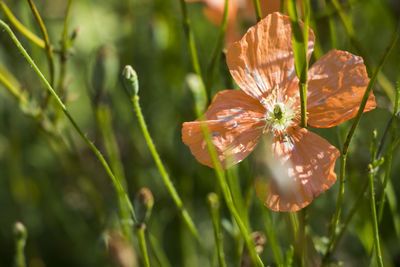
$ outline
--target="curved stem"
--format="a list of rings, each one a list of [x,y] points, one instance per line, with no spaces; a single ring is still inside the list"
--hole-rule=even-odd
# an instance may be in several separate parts
[[[387,185],[390,177],[392,158],[394,148],[394,144],[396,131],[397,115],[399,107],[400,89],[400,76],[397,84],[395,97],[393,113],[391,123],[391,127],[390,131],[391,133],[391,137],[389,146],[389,150],[385,159],[386,159],[386,167],[383,182],[381,195],[378,208],[378,221],[381,222],[383,214],[384,206],[385,206],[386,192]]]
[[[103,167],[111,180],[118,194],[120,194],[126,203],[129,208],[133,221],[136,222],[136,218],[134,210],[132,205],[127,194],[118,179],[116,179],[112,171],[107,162],[101,153],[97,148],[86,136],[79,127],[59,97],[50,84],[46,79],[40,70],[26,51],[15,35],[10,28],[4,21],[0,19],[0,26],[4,28],[14,42],[17,47],[37,74],[49,92],[54,98],[57,105],[59,106],[80,136],[89,147],[95,155],[100,162]]]
[[[64,91],[64,83],[66,72],[67,53],[68,45],[68,29],[69,21],[73,0],[69,0],[68,4],[64,21],[63,31],[62,34],[61,42],[60,61],[60,74],[58,84],[58,93],[59,93],[61,97],[63,97]]]
[[[166,170],[156,149],[153,141],[148,130],[146,123],[143,116],[139,102],[139,96],[134,94],[131,99],[136,114],[144,137],[148,147],[156,164],[162,179],[166,187],[181,215],[184,221],[188,227],[190,231],[199,243],[199,244],[203,245],[199,235],[196,227],[191,217],[184,206],[182,201],[173,184]]]
[[[371,78],[365,91],[360,105],[358,111],[351,128],[348,134],[345,142],[343,148],[343,154],[347,154],[348,148],[350,144],[352,138],[357,128],[362,115],[371,92],[376,80],[378,73],[379,73],[390,54],[394,47],[397,42],[399,35],[397,29],[396,30],[393,34],[388,46],[387,47],[385,51],[383,56],[381,57],[380,61]]]
[[[45,48],[45,42],[39,37],[28,29],[13,15],[11,11],[6,4],[2,1],[0,1],[0,5],[4,12],[6,16],[11,23],[17,30],[31,41],[36,45],[43,49]]]
[[[371,163],[369,166],[369,171],[368,176],[369,180],[370,196],[370,202],[372,217],[372,224],[373,226],[375,250],[377,258],[377,263],[379,267],[384,267],[383,263],[381,251],[379,238],[378,221],[376,212],[374,184],[374,168]]]
[[[35,5],[32,0],[28,0],[28,2],[35,17],[38,23],[44,39],[45,44],[45,48],[46,54],[48,61],[50,76],[50,85],[53,86],[54,84],[54,62],[53,53],[47,30],[41,17]]]
[[[218,195],[214,193],[211,193],[207,196],[207,200],[212,220],[212,222],[214,230],[214,236],[216,244],[218,258],[220,267],[225,267],[227,266],[225,260],[223,248],[223,237],[221,228],[221,221],[219,212],[220,206]]]
[[[120,182],[125,190],[127,190],[127,186],[126,179],[124,173],[124,169],[119,154],[119,150],[115,135],[112,128],[112,124],[111,113],[109,107],[101,104],[94,107],[94,111],[96,116],[96,122],[101,134],[107,156],[109,160],[112,170],[116,177]],[[129,224],[129,218],[130,216],[129,209],[126,205],[122,196],[118,194],[118,198],[120,203],[120,215],[121,221],[122,231],[127,240],[132,240],[132,225]]]
[[[255,251],[255,247],[254,242],[251,238],[250,234],[246,226],[242,220],[234,204],[231,193],[228,187],[226,179],[225,174],[219,161],[218,160],[215,148],[211,140],[210,133],[206,124],[204,116],[200,116],[199,120],[201,123],[201,129],[204,136],[209,153],[212,160],[218,181],[223,195],[226,203],[231,214],[234,218],[244,239],[252,260],[253,264],[256,266],[264,266],[261,260]]]
[[[323,258],[323,263],[326,263],[327,257],[331,250],[336,237],[336,233],[340,218],[342,207],[344,193],[344,189],[346,161],[348,153],[348,149],[353,136],[357,128],[362,115],[371,92],[376,80],[377,76],[389,55],[396,43],[398,39],[398,35],[397,30],[393,34],[392,38],[383,55],[369,82],[362,99],[356,116],[350,129],[348,133],[342,149],[342,155],[340,165],[339,188],[337,201],[332,227],[330,239],[327,249]]]
[[[148,254],[146,241],[145,237],[145,233],[146,225],[142,223],[136,226],[136,229],[138,238],[139,246],[143,259],[143,265],[146,267],[150,267],[150,263]]]

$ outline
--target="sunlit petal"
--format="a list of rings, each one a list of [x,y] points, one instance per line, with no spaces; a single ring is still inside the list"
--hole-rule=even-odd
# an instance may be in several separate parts
[[[233,77],[243,91],[263,103],[265,97],[270,94],[271,90],[277,87],[281,90],[286,90],[295,76],[296,76],[294,66],[291,23],[289,17],[276,12],[269,15],[254,26],[250,28],[241,40],[232,45],[227,54],[227,63]],[[314,35],[311,28],[309,32],[308,53],[309,57],[312,52],[314,44]]]
[[[223,167],[228,167],[241,161],[253,150],[256,145],[265,125],[264,116],[265,111],[258,101],[250,97],[240,90],[226,90],[218,93],[205,114],[206,119],[205,123],[208,127],[214,145],[217,151],[219,161],[222,163]],[[192,153],[200,163],[212,167],[213,165],[209,154],[201,127],[201,123],[197,120],[192,122],[184,122],[182,130],[182,138],[184,143],[189,146]]]
[[[271,158],[267,164],[271,171],[269,177],[264,176],[256,179],[256,189],[258,197],[263,201],[266,206],[275,211],[293,212],[303,208],[309,204],[312,200],[332,186],[336,180],[336,175],[334,171],[335,162],[340,153],[337,149],[324,139],[304,128],[297,127],[289,129],[287,136],[280,138],[275,138],[271,145],[274,157]]]
[[[313,127],[332,127],[352,118],[356,115],[364,93],[369,81],[365,66],[361,57],[359,57],[345,51],[331,50],[317,61],[311,68],[308,74],[309,78],[308,85],[307,109],[308,113],[308,124]],[[365,108],[365,112],[372,110],[376,107],[374,94],[372,92]]]

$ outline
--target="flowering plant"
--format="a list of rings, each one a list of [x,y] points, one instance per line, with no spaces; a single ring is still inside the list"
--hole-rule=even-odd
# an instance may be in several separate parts
[[[242,90],[224,90],[217,94],[205,114],[205,124],[207,125],[221,165],[226,168],[243,160],[253,151],[262,136],[269,136],[271,140],[271,151],[277,168],[284,171],[267,179],[260,179],[255,182],[259,198],[272,210],[293,212],[305,207],[316,197],[332,186],[337,179],[334,170],[335,162],[339,155],[339,151],[327,141],[316,134],[299,126],[300,102],[299,98],[298,79],[295,73],[291,23],[289,17],[276,12],[269,15],[255,26],[251,27],[241,40],[233,44],[227,54],[227,64],[234,79]],[[363,59],[345,51],[331,50],[316,62],[308,71],[308,89],[307,96],[308,126],[319,128],[333,127],[356,116],[364,92],[369,81]],[[213,167],[202,131],[200,121],[183,122],[182,135],[183,142],[190,147],[192,153],[200,163]],[[309,29],[308,60],[312,54],[315,36]],[[375,109],[375,98],[371,92],[364,112]]]

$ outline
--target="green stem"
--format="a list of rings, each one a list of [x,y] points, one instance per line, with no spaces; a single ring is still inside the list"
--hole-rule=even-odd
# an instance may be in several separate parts
[[[59,57],[60,57],[60,72],[58,84],[58,92],[62,98],[64,94],[64,84],[66,72],[66,68],[68,44],[68,31],[69,21],[73,0],[69,0],[65,16],[63,29],[61,41],[61,49]]]
[[[272,251],[276,262],[278,266],[284,266],[284,260],[282,254],[282,252],[278,244],[275,233],[274,228],[275,228],[272,222],[271,211],[263,206],[261,202],[260,203],[262,211],[263,219],[265,223],[265,230],[268,242],[269,242]]]
[[[44,39],[45,44],[45,48],[46,54],[48,61],[50,76],[50,85],[53,86],[54,84],[54,62],[53,53],[47,30],[41,17],[35,5],[32,0],[28,0],[28,2],[34,15],[34,16],[38,23]]]
[[[102,136],[102,137],[111,168],[115,175],[115,176],[123,186],[126,191],[127,189],[127,185],[124,173],[124,169],[121,160],[119,156],[119,151],[115,136],[113,132],[112,126],[111,115],[110,111],[108,107],[100,104],[100,105],[95,107],[96,119],[97,124]],[[121,223],[124,235],[128,240],[132,240],[132,226],[129,222],[130,216],[129,212],[129,208],[126,206],[122,195],[118,195],[119,200],[120,204],[120,211]]]
[[[136,225],[136,229],[139,245],[139,246],[141,253],[144,267],[150,267],[150,263],[148,254],[147,249],[146,241],[145,237],[145,233],[146,225],[143,223]]]
[[[259,22],[261,20],[262,16],[259,0],[253,0],[253,3],[255,11],[257,22]]]
[[[386,188],[390,177],[392,158],[394,148],[394,144],[396,132],[397,115],[399,107],[400,89],[400,75],[397,84],[395,98],[392,118],[390,131],[391,133],[391,137],[389,145],[389,149],[386,158],[385,156],[386,166],[383,182],[381,195],[378,208],[378,219],[380,223],[382,219],[386,196]]]
[[[169,261],[167,256],[166,256],[164,251],[160,244],[160,242],[159,238],[157,238],[150,233],[149,234],[149,238],[151,249],[160,265],[160,266],[165,267],[172,267],[171,263]]]
[[[331,234],[327,249],[323,257],[323,267],[327,260],[328,260],[328,256],[330,256],[331,251],[336,238],[336,234],[340,219],[341,212],[344,193],[345,187],[344,189],[345,179],[345,170],[346,164],[347,154],[342,154],[342,156],[340,162],[339,183],[339,187],[337,200],[335,212],[332,222]]]
[[[307,127],[307,83],[308,77],[307,77],[309,65],[308,58],[308,45],[309,35],[310,13],[310,4],[309,0],[303,0],[302,3],[304,15],[303,36],[304,47],[305,61],[305,65],[300,78],[299,85],[300,94],[301,114],[301,118],[300,127]]]
[[[304,23],[302,28],[296,6],[297,4],[295,0],[291,0],[287,2],[291,21],[292,29],[292,35],[293,49],[295,61],[295,68],[296,74],[299,79],[299,92],[300,98],[301,116],[300,127],[307,127],[307,87],[308,59],[308,45],[309,35],[310,13],[310,5],[309,0],[302,1],[303,5],[304,19]]]
[[[13,82],[6,77],[7,73],[1,68],[0,69],[0,83],[4,85],[4,86],[19,103],[22,106],[27,107],[29,103],[29,101],[27,97],[21,92],[20,88],[19,88],[13,84]]]
[[[185,0],[180,0],[180,4],[183,18],[183,26],[185,34],[188,44],[192,65],[194,72],[200,77],[201,83],[201,92],[203,95],[204,99],[208,99],[211,97],[207,95],[207,92],[204,83],[204,78],[201,71],[199,60],[197,53],[194,37],[192,30],[191,31],[190,21]]]
[[[371,163],[368,167],[369,168],[368,179],[369,177],[370,198],[370,203],[372,216],[372,220],[374,236],[375,251],[377,256],[377,263],[379,267],[384,267],[383,263],[380,245],[379,236],[378,221],[376,211],[375,201],[374,180],[374,168]]]
[[[343,148],[343,154],[347,154],[348,148],[350,144],[352,138],[358,125],[365,108],[367,102],[371,92],[376,80],[378,73],[379,73],[390,54],[398,40],[398,31],[396,30],[393,34],[393,35],[390,42],[385,51],[383,56],[381,57],[380,61],[373,74],[364,93],[363,97],[356,116],[354,120],[351,128],[348,134],[345,142]]]
[[[36,45],[43,49],[45,48],[45,42],[39,37],[28,29],[13,15],[11,11],[8,7],[4,2],[0,0],[0,5],[4,12],[6,16],[11,23],[17,30],[31,41]]]
[[[237,166],[233,166],[227,170],[227,182],[233,198],[235,206],[243,219],[244,222],[247,228],[250,224],[248,218],[248,214],[245,202],[243,196],[243,192],[241,191],[239,178],[237,174],[237,170],[235,167]]]
[[[362,57],[365,63],[367,70],[368,74],[371,75],[373,67],[374,67],[369,60],[369,56],[364,49],[362,45],[355,36],[355,31],[352,24],[348,19],[343,12],[343,8],[337,0],[331,0],[335,10],[338,14],[352,45],[356,50],[358,54]],[[378,82],[390,100],[394,100],[393,93],[394,89],[388,81],[388,79],[383,73],[379,73],[377,78]],[[351,3],[350,6],[354,4],[355,3]]]
[[[211,139],[209,131],[204,119],[204,116],[200,116],[199,120],[200,122],[202,132],[205,138],[206,143],[211,159],[213,163],[217,178],[223,195],[226,203],[231,214],[234,218],[244,239],[252,260],[253,264],[256,266],[264,266],[261,260],[255,251],[255,247],[254,242],[251,237],[236,208],[235,207],[230,190],[229,190],[226,179],[225,174],[219,161],[218,160],[216,151]]]
[[[356,201],[355,202],[349,213],[345,219],[336,236],[334,240],[332,245],[330,246],[330,250],[326,252],[323,259],[323,263],[327,262],[326,261],[336,248],[336,247],[340,240],[344,232],[347,228],[350,222],[355,214],[359,209],[361,201],[365,198],[364,197],[365,193],[368,187],[368,181],[366,180],[362,186],[362,189],[361,189]]]
[[[220,57],[227,25],[228,15],[229,4],[229,0],[225,0],[225,3],[223,17],[216,44],[212,54],[212,57],[207,69],[207,74],[206,87],[208,96],[211,96],[212,87],[214,79],[214,71]]]
[[[231,214],[234,218],[244,239],[252,260],[253,264],[259,266],[263,266],[263,264],[256,252],[254,243],[250,236],[249,232],[245,224],[242,220],[233,202],[232,195],[230,191],[226,180],[225,173],[218,159],[216,151],[211,139],[210,133],[206,123],[204,115],[202,115],[203,110],[201,102],[201,98],[197,94],[197,89],[193,85],[192,91],[194,95],[195,103],[195,110],[198,117],[199,117],[200,127],[205,140],[209,155],[212,161],[217,178],[219,184],[226,203]]]
[[[182,201],[175,188],[164,166],[156,149],[153,141],[148,130],[146,123],[143,116],[139,102],[139,95],[135,95],[131,97],[132,103],[140,125],[144,138],[156,164],[162,179],[166,187],[181,215],[193,236],[197,239],[200,244],[202,243],[195,225],[192,219],[187,211],[184,206]]]
[[[217,249],[217,253],[220,267],[225,267],[227,266],[225,261],[223,247],[223,239],[221,223],[219,211],[220,207],[219,198],[218,200],[218,195],[214,193],[210,193],[207,197],[207,201],[208,203],[214,230],[214,236],[216,244]]]
[[[54,98],[57,104],[62,110],[76,131],[92,151],[95,155],[105,170],[112,182],[118,194],[122,195],[123,198],[129,208],[133,221],[136,222],[136,218],[133,207],[130,201],[128,196],[118,179],[116,179],[111,169],[101,153],[97,148],[86,136],[79,127],[57,94],[29,55],[24,48],[10,28],[4,21],[0,19],[0,26],[4,28],[14,42],[17,47],[34,70],[47,89]]]
[[[397,41],[398,37],[397,31],[395,31],[391,40],[382,57],[378,66],[375,70],[371,78],[365,91],[362,99],[356,116],[350,129],[348,133],[342,149],[342,155],[340,163],[339,186],[338,196],[337,201],[335,212],[332,223],[332,227],[330,239],[326,252],[323,258],[327,261],[327,254],[330,252],[335,239],[336,235],[337,228],[340,220],[340,214],[341,214],[344,191],[346,161],[348,153],[348,149],[353,136],[357,128],[362,115],[371,92],[376,80],[377,75],[381,69]]]

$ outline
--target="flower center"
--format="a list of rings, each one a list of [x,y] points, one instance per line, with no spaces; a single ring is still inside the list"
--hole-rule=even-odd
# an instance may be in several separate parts
[[[295,99],[286,97],[276,97],[276,95],[272,95],[270,99],[267,99],[266,104],[266,108],[265,119],[266,123],[265,127],[264,132],[271,132],[275,135],[281,135],[285,133],[287,128],[295,124],[295,120],[298,116],[299,112],[295,105]]]
[[[282,119],[282,114],[283,116],[282,112],[283,113],[281,108],[279,104],[275,104],[274,109],[273,107],[273,111],[275,119],[279,120]]]

